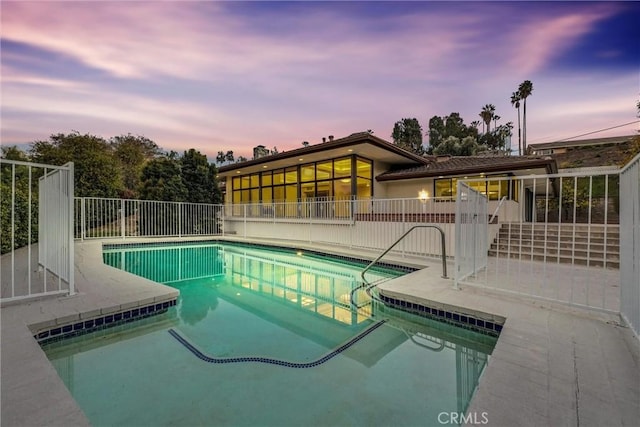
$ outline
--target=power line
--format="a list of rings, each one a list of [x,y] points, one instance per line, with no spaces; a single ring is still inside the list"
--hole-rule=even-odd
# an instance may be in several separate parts
[[[570,137],[562,139],[556,139],[557,137],[552,136],[548,136],[535,138],[528,142],[527,146],[531,143],[535,144],[542,143],[538,141],[547,141],[558,142],[565,141],[577,138],[583,136],[608,130],[626,126],[636,123],[640,122],[640,120],[636,120],[631,122],[619,125],[604,129],[602,129],[577,136]]]
[[[556,141],[556,142],[560,142],[567,141],[573,139],[582,137],[601,132],[618,128],[630,125],[636,123],[640,123],[640,120],[637,120],[623,124],[607,128],[594,131],[575,136],[562,139]]]

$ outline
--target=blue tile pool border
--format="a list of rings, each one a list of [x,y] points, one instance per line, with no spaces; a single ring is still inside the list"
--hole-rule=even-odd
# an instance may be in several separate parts
[[[426,318],[447,323],[455,326],[460,327],[496,337],[498,337],[503,328],[503,323],[482,319],[467,313],[463,313],[451,310],[447,310],[427,305],[410,302],[397,298],[393,298],[380,294],[376,297],[387,306],[396,309]]]
[[[397,298],[388,297],[381,294],[379,296],[382,303],[392,308],[420,316],[496,337],[501,333],[503,327],[503,323],[485,320],[475,316],[451,310],[446,310],[424,304],[413,303]],[[343,260],[349,262],[367,264],[371,261],[365,259],[310,249],[283,245],[276,245],[248,242],[239,242],[220,239],[212,240],[191,240],[175,242],[147,242],[103,244],[103,250],[114,250],[130,248],[150,248],[191,245],[197,246],[201,245],[222,244],[237,247],[251,247],[264,249],[279,250],[288,253],[294,253],[301,251],[306,254],[330,258],[334,260]],[[378,262],[375,267],[386,268],[409,273],[419,270],[421,268],[395,263]]]
[[[41,345],[43,345],[62,340],[117,326],[164,313],[177,304],[177,299],[145,305],[118,312],[111,313],[85,320],[80,320],[64,325],[58,325],[49,329],[41,331],[34,335],[34,339]]]

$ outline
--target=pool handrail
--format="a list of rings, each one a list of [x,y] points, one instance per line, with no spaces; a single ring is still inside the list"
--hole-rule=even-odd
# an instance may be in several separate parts
[[[442,262],[443,273],[441,277],[447,279],[448,279],[447,273],[446,258],[446,246],[445,235],[444,231],[440,226],[433,224],[429,224],[427,225],[423,224],[421,225],[414,225],[401,236],[390,246],[375,259],[365,267],[361,274],[361,277],[364,283],[369,284],[365,277],[365,273],[375,264],[396,246],[401,240],[416,228],[435,228],[440,232],[441,236]]]

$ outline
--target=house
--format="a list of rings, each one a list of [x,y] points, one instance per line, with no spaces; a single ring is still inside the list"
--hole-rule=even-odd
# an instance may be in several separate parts
[[[619,170],[640,152],[640,135],[626,135],[622,136],[568,141],[562,141],[539,144],[531,144],[528,151],[536,155],[545,155],[553,157],[560,173],[570,173],[574,172],[589,173],[604,173]]]
[[[550,143],[529,144],[527,148],[528,154],[539,155],[562,154],[571,151],[589,147],[614,146],[626,143],[635,137],[635,135],[625,135],[625,136],[585,139],[579,140],[548,142]]]
[[[557,173],[556,162],[549,156],[491,156],[454,157],[450,156],[418,156],[367,132],[362,132],[293,150],[256,158],[248,161],[220,167],[218,176],[225,189],[225,201],[226,205],[255,204],[268,205],[272,203],[323,200],[327,201],[410,198],[431,199],[455,201],[458,179],[478,179],[472,186],[488,195],[489,200],[496,201],[506,197],[510,200],[517,200],[521,189],[513,188],[508,178],[525,175]]]

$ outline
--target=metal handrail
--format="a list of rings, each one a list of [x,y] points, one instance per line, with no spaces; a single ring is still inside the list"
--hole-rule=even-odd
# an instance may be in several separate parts
[[[503,196],[494,212],[489,221],[490,225],[492,223],[500,208],[504,202],[506,200],[507,196]]]
[[[440,226],[436,225],[414,225],[407,231],[390,246],[380,255],[378,257],[365,267],[361,274],[362,279],[364,283],[369,284],[365,277],[365,273],[375,264],[383,257],[389,252],[406,236],[416,228],[435,228],[440,232],[441,236],[442,262],[443,269],[443,273],[442,278],[448,279],[447,273],[446,258],[446,248],[445,235],[444,231]]]

